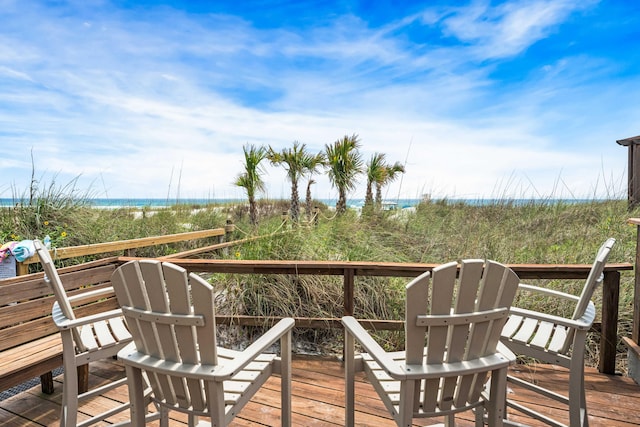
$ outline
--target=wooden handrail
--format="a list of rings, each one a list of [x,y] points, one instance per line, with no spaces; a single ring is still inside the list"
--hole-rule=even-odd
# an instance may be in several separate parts
[[[55,259],[64,259],[102,253],[106,253],[137,248],[178,242],[181,241],[198,239],[225,235],[225,228],[217,228],[213,229],[182,233],[125,240],[84,245],[69,247],[57,248],[51,252]],[[25,260],[24,264],[39,263],[38,257],[32,257]]]
[[[201,239],[210,237],[223,236],[234,228],[228,227],[158,236],[147,237],[125,240],[67,247],[55,248],[50,251],[51,255],[54,260],[58,260],[97,254],[108,253],[164,244],[190,240]],[[28,265],[41,262],[37,256],[33,256],[22,262],[17,262],[17,275],[24,275],[28,273]]]

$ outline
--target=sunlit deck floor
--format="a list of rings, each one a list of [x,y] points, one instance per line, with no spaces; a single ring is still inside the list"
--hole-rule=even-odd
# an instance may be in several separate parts
[[[343,379],[343,368],[339,360],[295,358],[293,369],[292,417],[294,426],[344,426]],[[586,385],[591,426],[640,426],[640,387],[631,378],[603,375],[592,369],[587,369]],[[0,402],[0,425],[6,427],[29,426],[54,426],[58,425],[62,385],[62,377],[58,375],[55,394],[51,395],[41,394],[39,385]],[[242,411],[232,425],[237,426],[279,426],[279,378],[272,378],[267,384]],[[372,388],[360,374],[356,387],[356,424],[362,426],[395,426]],[[542,383],[553,383],[555,390],[565,390],[568,377],[564,369],[543,365],[517,366],[517,375],[533,375]],[[122,387],[107,396],[96,398],[83,404],[80,409],[80,420],[88,414],[100,412],[111,405],[126,398],[126,389]],[[94,384],[112,380],[123,375],[124,370],[115,360],[92,364],[90,381]],[[185,417],[172,411],[170,426],[186,426]],[[459,418],[458,426],[472,426],[471,414],[464,414]],[[558,416],[566,416],[566,411],[562,412],[554,405],[540,410]],[[509,396],[524,400],[532,400],[528,394],[517,392]],[[541,424],[517,416],[514,420],[536,426]],[[421,420],[414,425],[429,425],[436,421]],[[536,399],[540,405],[546,403]],[[148,425],[158,426],[157,422]]]

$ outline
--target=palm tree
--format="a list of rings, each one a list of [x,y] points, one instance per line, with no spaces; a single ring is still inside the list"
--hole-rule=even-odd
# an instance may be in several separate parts
[[[397,162],[392,165],[387,165],[389,164],[383,166],[383,172],[379,178],[379,179],[375,181],[376,187],[376,205],[379,209],[382,204],[382,187],[389,184],[394,181],[398,177],[400,173],[405,173],[405,168],[401,163]]]
[[[295,140],[292,148],[286,148],[279,152],[270,147],[267,154],[267,157],[273,165],[283,165],[287,172],[287,176],[291,183],[291,203],[290,212],[292,223],[298,222],[299,214],[299,204],[298,183],[299,179],[307,170],[312,157],[306,150],[305,144],[301,144]]]
[[[386,155],[382,153],[375,153],[371,158],[367,165],[367,183],[365,196],[365,200],[363,208],[363,213],[370,213],[373,209],[374,205],[373,192],[373,186],[382,180],[386,172],[386,167],[384,162]]]
[[[324,153],[319,153],[314,156],[311,156],[307,165],[306,166],[306,170],[308,177],[307,185],[306,190],[306,204],[305,209],[308,220],[312,219],[311,218],[311,208],[312,202],[311,185],[315,183],[315,180],[312,179],[312,176],[317,173],[319,168],[326,165],[326,159]]]
[[[253,145],[244,145],[243,149],[245,160],[245,171],[238,176],[235,182],[235,185],[245,188],[249,202],[249,215],[251,224],[257,224],[257,211],[255,197],[257,192],[265,190],[265,184],[261,177],[263,171],[259,164],[266,156],[268,151],[263,147],[257,147]]]
[[[358,137],[355,134],[351,136],[346,136],[336,141],[331,145],[327,144],[325,147],[325,153],[327,158],[328,174],[330,180],[333,186],[338,189],[339,196],[336,205],[336,213],[339,214],[346,212],[346,197],[347,193],[355,188],[357,175],[362,172],[362,161],[360,153],[358,151],[360,145]]]

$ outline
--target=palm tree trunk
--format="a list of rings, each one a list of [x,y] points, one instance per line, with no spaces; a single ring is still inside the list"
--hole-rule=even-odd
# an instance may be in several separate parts
[[[379,210],[381,208],[382,204],[382,195],[381,190],[382,186],[380,184],[376,184],[376,206]]]
[[[342,214],[346,212],[346,196],[345,191],[343,188],[339,188],[339,197],[336,206],[336,210],[337,214]]]
[[[253,197],[249,197],[249,214],[250,222],[253,226],[257,224],[257,208],[255,200]]]
[[[368,179],[367,184],[365,198],[363,209],[363,213],[369,213],[374,210],[373,209],[373,205],[374,199],[373,201],[372,186],[372,181]]]
[[[305,212],[308,220],[310,221],[311,219],[312,208],[311,205],[312,203],[311,186],[314,182],[312,179],[309,179],[306,190],[306,201]]]
[[[293,223],[297,223],[299,218],[299,199],[297,182],[292,180],[291,195],[291,219]]]

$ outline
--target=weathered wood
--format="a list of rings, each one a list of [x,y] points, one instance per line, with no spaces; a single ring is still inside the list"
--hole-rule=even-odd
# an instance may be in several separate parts
[[[188,240],[192,240],[218,236],[225,234],[225,228],[217,228],[215,229],[205,230],[190,232],[125,240],[76,246],[56,249],[51,251],[52,257],[54,260],[78,257],[88,255],[123,251],[130,249],[172,243]],[[35,256],[24,261],[23,264],[39,263],[39,259]]]
[[[355,276],[404,277],[416,277],[426,271],[430,271],[439,264],[350,261],[315,261],[293,260],[231,260],[209,259],[184,259],[163,257],[162,261],[168,261],[181,266],[190,271],[199,272],[250,274],[344,275],[347,268],[353,270]],[[591,264],[508,264],[518,275],[522,279],[586,279],[591,268]],[[615,271],[633,271],[633,265],[628,263],[608,263],[605,268],[604,272]],[[124,262],[141,258],[129,257],[118,257],[119,262]]]
[[[292,426],[312,426],[335,427],[344,425],[344,372],[341,362],[333,358],[293,358]],[[627,377],[602,375],[592,368],[587,368],[585,375],[591,427],[628,426],[640,426],[640,413],[636,410],[640,405],[640,387]],[[0,402],[0,425],[12,427],[34,427],[44,425],[56,425],[59,421],[59,409],[60,397],[57,393],[51,396],[43,395],[37,387]],[[232,427],[279,425],[279,378],[272,378],[254,397],[237,416]],[[359,425],[375,427],[393,427],[395,424],[376,395],[375,389],[361,375],[357,375],[355,385],[358,398],[362,403],[356,406],[355,418]],[[567,385],[567,371],[552,365],[529,364],[511,367],[511,374],[532,378],[561,392]],[[126,388],[122,387],[105,396],[94,399],[80,407],[80,419],[101,412],[128,398]],[[102,361],[91,365],[91,383],[103,384],[121,377],[123,372],[119,361]],[[510,397],[532,402],[541,411],[561,418],[566,416],[566,412],[540,398],[535,399],[525,391],[517,389],[510,392]],[[175,427],[187,426],[187,416],[174,411],[170,415],[170,426]],[[474,425],[472,414],[464,413],[455,418],[459,427],[470,427]],[[534,427],[542,427],[543,425],[523,416],[510,413],[510,419]],[[415,421],[414,426],[427,425],[428,421]],[[54,379],[61,382],[61,376]]]
[[[40,376],[41,388],[42,392],[46,394],[52,394],[54,391],[53,373],[54,372],[50,371]]]
[[[600,346],[600,350],[599,371],[606,374],[615,374],[618,337],[617,327],[618,323],[618,312],[620,288],[620,273],[616,271],[604,273],[603,288],[601,327],[602,328]]]
[[[353,315],[354,311],[354,270],[348,268],[344,270],[344,288],[343,286],[344,294],[344,315]]]
[[[633,316],[632,333],[631,338],[636,344],[640,343],[640,218],[632,218],[628,220],[628,222],[637,226],[636,239],[637,239],[635,257],[634,293],[633,304]]]
[[[51,310],[55,299],[50,289],[43,279],[43,273],[36,273],[0,281],[0,390],[4,390],[35,377],[42,377],[42,391],[51,392],[53,384],[49,380],[51,370],[62,366],[62,346],[58,330],[51,320]],[[62,279],[72,295],[76,295],[90,289],[99,289],[108,286],[111,274],[115,268],[115,257],[105,261],[91,262],[84,265],[58,269]],[[85,315],[112,309],[117,307],[115,296],[98,298],[80,299],[77,303],[77,313]],[[86,388],[86,377],[79,383],[80,389]]]

